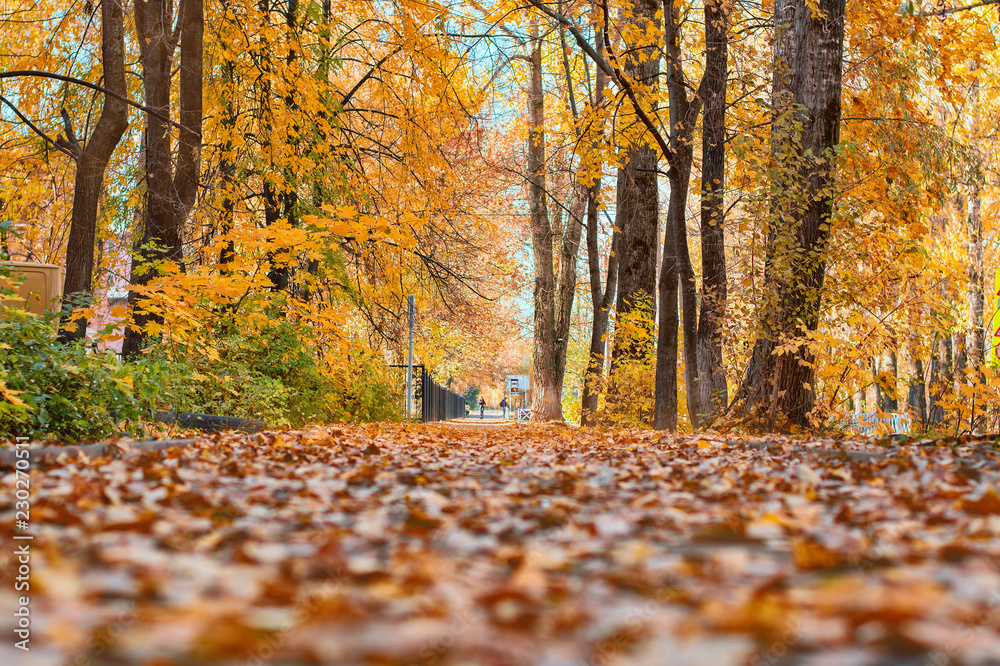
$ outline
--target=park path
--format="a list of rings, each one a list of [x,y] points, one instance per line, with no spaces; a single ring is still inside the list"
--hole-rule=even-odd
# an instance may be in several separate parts
[[[9,639],[0,645],[2,664],[468,664],[768,664],[841,663],[988,664],[1000,659],[1000,481],[996,442],[900,443],[883,456],[830,455],[830,451],[872,449],[872,445],[774,439],[734,444],[706,437],[676,438],[649,431],[607,431],[555,426],[455,423],[413,426],[343,426],[251,436],[228,434],[161,451],[112,450],[113,457],[50,463],[31,473],[31,653],[16,652]],[[7,473],[0,488],[0,538],[14,544],[15,473]],[[13,561],[8,561],[0,587],[0,606],[16,605]]]

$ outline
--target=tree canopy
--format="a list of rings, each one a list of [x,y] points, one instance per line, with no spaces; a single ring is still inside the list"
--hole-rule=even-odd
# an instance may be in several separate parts
[[[781,431],[837,425],[846,414],[907,412],[920,427],[972,432],[999,422],[994,340],[999,232],[997,220],[998,3],[994,2],[846,2],[839,0],[544,1],[164,0],[67,2],[8,2],[0,12],[0,192],[0,236],[6,258],[66,266],[62,339],[95,339],[136,360],[156,349],[198,366],[195,375],[237,391],[205,368],[233,353],[232,335],[261,340],[286,325],[347,405],[371,382],[398,387],[407,345],[407,295],[417,296],[416,356],[439,381],[456,387],[502,385],[504,374],[531,374],[534,418],[686,429],[734,426]]]

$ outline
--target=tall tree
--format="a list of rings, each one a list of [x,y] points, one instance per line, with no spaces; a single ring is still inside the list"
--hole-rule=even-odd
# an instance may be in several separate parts
[[[805,335],[818,327],[832,209],[833,149],[839,141],[840,125],[845,0],[819,0],[818,4],[800,0],[776,0],[772,90],[772,154],[776,164],[772,183],[773,199],[766,260],[764,289],[767,299],[762,308],[759,332],[740,391],[741,410],[773,426],[805,425],[814,401],[812,358]]]
[[[179,270],[183,269],[182,229],[197,196],[199,179],[202,113],[203,46],[204,17],[202,0],[181,0],[178,13],[179,36],[174,33],[172,0],[146,0],[134,3],[136,34],[139,46],[146,106],[156,114],[147,112],[144,137],[145,181],[141,237],[133,260],[131,282],[138,285],[147,285],[158,269],[157,264],[163,261],[173,262]],[[147,338],[146,325],[159,319],[140,305],[138,292],[131,291],[129,297],[133,324],[126,331],[122,354],[134,358],[145,345]],[[181,122],[177,153],[177,169],[173,168],[170,130],[172,69],[178,40],[181,48],[179,97]]]
[[[93,273],[98,206],[103,188],[105,172],[114,151],[128,127],[128,111],[126,101],[124,26],[124,12],[121,0],[104,0],[101,4],[101,45],[104,86],[111,94],[104,94],[100,117],[90,138],[81,144],[72,129],[69,114],[64,111],[65,137],[59,142],[75,157],[77,166],[73,196],[72,216],[66,255],[66,268],[63,292],[71,303],[79,296],[88,296],[92,290]],[[72,324],[68,323],[73,310],[67,308],[63,313],[60,340],[83,339],[86,333],[87,317],[80,317]]]
[[[562,420],[561,394],[565,371],[569,326],[576,286],[576,264],[582,228],[581,213],[585,197],[575,195],[584,188],[573,187],[574,199],[565,225],[552,222],[547,205],[548,190],[546,167],[545,114],[542,62],[542,38],[539,33],[539,24],[536,18],[532,24],[529,45],[529,74],[527,160],[530,219],[535,280],[534,291],[534,325],[532,419],[541,421]]]
[[[697,338],[697,357],[699,376],[700,407],[706,415],[720,414],[728,406],[728,387],[723,363],[721,323],[725,315],[728,292],[725,251],[725,208],[724,203],[725,181],[726,130],[725,117],[727,102],[729,7],[725,0],[706,0],[704,7],[706,55],[704,81],[702,86],[704,107],[703,112],[701,196],[701,217],[700,221],[702,269],[701,307]]]
[[[587,189],[587,225],[586,242],[591,296],[592,316],[591,337],[581,401],[581,424],[587,426],[595,426],[600,390],[600,384],[606,359],[606,338],[609,328],[609,317],[617,286],[619,233],[613,232],[605,277],[602,283],[601,266],[602,258],[599,246],[599,198],[601,187],[601,169],[598,163],[596,178]],[[591,109],[599,109],[604,103],[604,90],[607,84],[607,76],[604,70],[597,66],[591,102]],[[598,131],[592,128],[593,136],[590,146],[591,155],[599,154],[604,140],[603,125]],[[603,41],[598,37],[596,46],[598,54],[603,53]]]
[[[677,396],[676,374],[678,339],[677,295],[679,287],[684,315],[685,358],[688,407],[692,424],[698,425],[701,410],[698,390],[697,295],[687,238],[685,209],[693,159],[692,138],[710,77],[703,77],[697,93],[690,97],[683,69],[680,32],[683,21],[680,8],[665,4],[667,87],[669,99],[669,123],[667,132],[652,119],[657,118],[655,89],[659,68],[659,52],[647,37],[659,30],[658,8],[638,0],[631,8],[631,20],[638,29],[631,31],[633,41],[618,55],[607,37],[610,25],[608,3],[599,4],[604,26],[597,36],[602,36],[607,58],[594,47],[569,18],[550,9],[538,0],[531,0],[533,5],[569,28],[585,53],[608,74],[626,96],[641,130],[639,140],[633,139],[626,145],[625,166],[620,170],[617,191],[617,225],[622,231],[619,246],[620,261],[617,305],[619,316],[629,313],[639,299],[654,294],[648,283],[656,281],[656,228],[659,219],[656,180],[658,155],[663,155],[669,167],[667,173],[671,188],[659,281],[659,324],[653,421],[657,428],[676,428]],[[634,353],[625,342],[616,339],[612,365]],[[639,207],[628,197],[641,187],[646,193]],[[658,153],[647,145],[650,138],[655,143]],[[723,78],[722,103],[726,94]]]
[[[677,297],[671,292],[679,292],[683,318],[686,399],[690,421],[695,428],[699,427],[701,411],[698,384],[699,372],[697,354],[697,291],[687,236],[686,209],[693,159],[693,134],[703,103],[708,78],[704,77],[694,97],[688,96],[688,84],[684,73],[681,45],[681,7],[672,3],[665,3],[664,10],[666,53],[666,79],[669,103],[669,129],[668,178],[670,190],[660,283],[660,329],[658,334],[654,428],[673,430],[676,426],[676,380],[677,338],[676,309]]]
[[[619,246],[619,270],[616,301],[618,318],[628,314],[639,300],[646,300],[651,303],[655,296],[656,282],[656,264],[659,222],[658,177],[658,152],[648,141],[649,128],[643,127],[637,138],[627,146],[618,175],[616,194],[616,226],[622,231]],[[656,88],[660,67],[659,50],[644,37],[635,42],[623,44],[627,55],[620,56],[622,73],[641,91]],[[651,30],[659,31],[661,22],[657,15],[661,5],[655,0],[636,0],[630,7],[635,28],[631,34],[644,36]],[[630,357],[635,351],[616,339],[613,352],[613,365],[623,358]],[[609,23],[605,15],[604,40],[608,39]]]
[[[235,257],[235,245],[230,236],[234,226],[236,177],[236,170],[234,136],[237,124],[237,116],[235,107],[236,87],[234,45],[223,42],[222,56],[221,115],[221,126],[223,130],[224,138],[219,150],[220,154],[219,165],[220,189],[222,193],[221,213],[217,230],[223,239],[219,255],[219,264],[223,266],[232,262]],[[221,7],[225,26],[232,22],[231,9],[231,0],[221,0]]]

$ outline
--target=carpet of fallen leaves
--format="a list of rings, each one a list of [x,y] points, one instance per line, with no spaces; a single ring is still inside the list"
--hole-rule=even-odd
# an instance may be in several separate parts
[[[353,426],[247,436],[230,434],[184,448],[57,464],[32,473],[31,653],[14,650],[11,630],[3,629],[1,664],[454,664],[571,666],[581,664],[1000,664],[1000,453],[995,442],[943,441],[883,446],[774,438],[751,445],[708,438],[664,438],[660,433],[515,426]],[[0,493],[0,534],[13,552],[14,475],[5,472]],[[0,589],[6,625],[15,596],[11,558]],[[881,457],[851,457],[835,452],[843,448],[877,450]]]

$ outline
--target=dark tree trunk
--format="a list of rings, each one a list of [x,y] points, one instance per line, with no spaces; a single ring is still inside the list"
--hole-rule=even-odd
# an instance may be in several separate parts
[[[157,262],[163,260],[181,261],[182,255],[181,237],[177,219],[177,201],[174,196],[170,127],[162,118],[169,118],[171,109],[170,98],[171,69],[174,51],[172,4],[169,0],[150,0],[134,3],[135,22],[143,73],[143,84],[146,105],[159,114],[147,113],[144,141],[146,188],[143,209],[141,236],[132,262],[131,283],[146,286],[154,276]],[[127,329],[123,345],[123,355],[127,358],[134,358],[147,343],[147,334],[144,327],[157,318],[138,305],[138,292],[130,291],[129,302],[132,313],[132,326]]]
[[[804,0],[776,0],[775,7],[776,35],[774,53],[772,151],[778,164],[773,188],[776,192],[768,244],[760,331],[739,394],[741,411],[760,420],[767,427],[806,426],[814,401],[812,358],[805,345],[805,332],[818,328],[832,201],[833,166],[830,151],[839,141],[845,0],[820,0],[817,12]],[[787,351],[773,353],[779,342]]]
[[[273,44],[267,40],[270,33],[272,4],[270,0],[259,0],[258,5],[261,21],[261,29],[258,39],[258,56],[260,64],[260,75],[258,79],[258,119],[262,151],[271,159],[261,165],[262,199],[265,226],[276,224],[282,217],[282,196],[276,183],[277,173],[273,166],[274,141],[276,137],[272,96],[272,81],[274,74],[272,59]],[[267,254],[268,275],[272,292],[283,292],[289,288],[288,253],[280,250],[269,250]]]
[[[884,398],[882,388],[882,384],[879,379],[879,371],[877,359],[873,357],[870,362],[870,368],[873,379],[874,393],[874,408],[880,410],[884,410]]]
[[[704,7],[705,21],[706,65],[702,87],[704,104],[703,116],[701,202],[702,291],[700,316],[698,328],[698,358],[700,407],[709,419],[722,413],[728,405],[728,388],[723,360],[721,323],[725,315],[727,292],[727,280],[724,235],[725,210],[724,205],[725,177],[725,119],[728,65],[728,21],[725,5],[721,0],[708,0]]]
[[[289,288],[289,277],[286,253],[269,251],[267,257],[269,267],[268,276],[271,283],[271,290],[275,292],[283,292]],[[272,179],[271,175],[265,173],[263,187],[264,220],[267,227],[276,224],[281,217],[281,210],[279,204],[279,197]]]
[[[927,420],[928,424],[933,424],[940,423],[943,412],[938,404],[938,389],[940,382],[940,371],[939,356],[937,352],[938,342],[938,338],[936,335],[933,343],[930,361],[929,383],[930,389],[928,399]]]
[[[597,411],[600,392],[600,384],[603,374],[606,358],[606,338],[609,328],[609,311],[612,306],[616,288],[618,268],[617,248],[621,237],[616,233],[613,238],[607,265],[606,281],[602,292],[600,278],[600,256],[597,244],[597,209],[596,192],[591,191],[588,203],[588,233],[587,237],[588,257],[591,267],[591,283],[593,310],[593,318],[588,365],[586,371],[582,399],[581,424],[587,426],[597,425],[595,415]]]
[[[925,387],[924,366],[922,359],[918,358],[911,360],[912,368],[912,373],[909,384],[907,403],[913,415],[914,420],[918,421],[925,428],[927,424],[927,411]]]
[[[665,235],[659,283],[659,326],[657,336],[654,413],[654,428],[672,431],[676,431],[678,408],[677,389],[678,337],[679,326],[678,303],[678,276],[675,246],[676,235],[670,227],[671,222],[669,216]]]
[[[894,412],[898,410],[898,361],[896,352],[890,353],[891,378],[890,383],[884,394],[884,405],[883,410],[887,412]]]
[[[330,40],[331,33],[330,26],[332,11],[332,5],[331,0],[322,0],[321,7],[322,21],[318,32],[320,37],[319,60],[316,75],[321,82],[321,86],[328,83],[333,50]],[[315,279],[319,272],[320,263],[318,259],[307,258],[305,265],[309,277],[302,282],[299,290],[301,301],[308,302],[312,299]],[[319,210],[325,202],[324,191],[325,179],[319,170],[316,176],[312,178],[312,205],[315,210]],[[320,128],[316,138],[311,141],[308,149],[318,162],[322,162],[326,148],[326,133]],[[324,121],[328,116],[325,107],[319,110],[318,115]]]
[[[932,352],[930,382],[930,394],[928,402],[928,423],[939,424],[944,421],[944,408],[942,404],[947,395],[953,390],[954,373],[950,335],[938,334],[935,338]]]
[[[591,293],[592,315],[592,327],[588,363],[585,374],[581,405],[581,424],[585,426],[596,426],[596,415],[606,357],[606,338],[609,328],[609,314],[617,286],[619,233],[613,233],[605,281],[602,289],[601,266],[601,254],[599,248],[598,198],[601,188],[600,170],[597,178],[587,189],[587,229],[586,242]],[[606,74],[598,67],[595,76],[594,95],[591,103],[592,109],[603,105]],[[592,154],[597,154],[604,142],[603,127],[589,130],[595,135],[591,143]],[[596,39],[598,52],[603,54],[603,39]]]
[[[677,296],[670,292],[678,290],[683,314],[683,332],[685,371],[685,386],[689,418],[694,428],[699,428],[701,412],[697,350],[698,345],[697,290],[687,237],[686,209],[693,158],[693,133],[702,104],[701,90],[692,100],[687,97],[687,86],[682,67],[679,8],[671,3],[665,3],[666,51],[666,80],[668,89],[670,129],[669,139],[670,161],[668,176],[670,187],[665,238],[660,273],[660,331],[658,335],[656,391],[654,402],[654,428],[672,430],[676,429],[676,374],[677,320],[675,311],[667,312],[662,307],[676,307]],[[707,84],[703,78],[702,88]]]
[[[174,175],[175,207],[175,219],[178,227],[182,228],[197,198],[200,175],[200,163],[203,103],[203,43],[204,21],[203,0],[182,0],[179,9],[179,19],[181,31],[180,51],[179,120],[185,130],[178,133],[177,167]]]
[[[644,143],[627,148],[624,166],[619,170],[616,197],[616,225],[621,231],[618,286],[616,302],[618,318],[629,313],[638,302],[644,300],[652,306],[656,287],[656,265],[659,219],[658,213],[657,150]],[[638,65],[630,60],[623,69],[626,74],[641,85],[655,86],[659,72],[659,60],[655,47],[647,47],[641,50],[646,60]],[[648,24],[660,25],[656,15],[660,7],[656,0],[636,0],[633,7],[635,21],[643,32]],[[621,359],[633,357],[636,350],[616,338],[613,353],[613,366]]]
[[[954,358],[954,372],[957,379],[960,383],[965,383],[966,369],[968,364],[966,346],[966,337],[963,329],[953,334]]]
[[[686,218],[686,210],[693,156],[690,133],[675,131],[671,135],[674,151],[675,163],[668,173],[671,188],[667,217],[667,233],[673,234],[674,250],[679,294],[683,316],[682,328],[685,369],[685,392],[689,419],[694,429],[699,428],[701,411],[697,351],[697,289],[689,249]],[[695,124],[697,114],[681,122]]]
[[[233,230],[235,206],[236,170],[233,136],[236,131],[236,114],[234,104],[235,92],[235,62],[232,58],[232,45],[227,44],[222,57],[222,114],[221,125],[225,138],[221,149],[220,170],[222,197],[222,214],[219,227],[223,241],[218,260],[223,270],[227,270],[226,265],[235,260],[235,244],[230,236]],[[229,5],[229,0],[223,0],[222,6],[224,14]]]
[[[171,74],[178,36],[173,34],[173,3],[169,0],[148,0],[134,4],[136,31],[143,71],[143,83],[146,105],[159,114],[146,113],[145,152],[146,188],[142,224],[141,243],[133,258],[131,283],[146,286],[154,276],[157,262],[167,259],[183,271],[182,228],[196,199],[199,179],[202,105],[203,35],[203,0],[182,0],[179,7],[181,51],[181,71],[179,96],[181,125],[178,144],[178,166],[175,174],[172,164],[170,125],[163,119],[171,116]],[[123,346],[123,357],[134,358],[147,343],[146,325],[160,318],[145,311],[138,302],[138,293],[132,290],[129,295],[133,325],[127,329]]]
[[[527,164],[529,185],[530,219],[535,279],[533,296],[534,304],[534,324],[532,409],[541,420],[561,419],[561,401],[552,396],[556,383],[554,363],[556,351],[553,345],[555,338],[554,303],[555,289],[553,269],[554,261],[553,239],[547,211],[546,190],[544,118],[544,98],[542,86],[542,63],[541,44],[537,23],[533,26],[530,57],[529,132],[527,139]]]
[[[127,105],[122,99],[104,95],[101,114],[90,138],[82,149],[76,141],[69,141],[77,159],[72,216],[67,248],[64,292],[68,306],[80,297],[90,296],[92,290],[93,270],[98,207],[107,166],[128,125]],[[103,84],[110,91],[122,97],[127,94],[125,79],[124,11],[120,0],[105,0],[101,4],[101,29]],[[81,317],[71,324],[67,321],[73,311],[67,306],[62,315],[60,340],[84,339],[88,318]],[[67,128],[68,140],[73,138]]]
[[[943,334],[940,341],[939,356],[939,360],[941,371],[941,375],[942,391],[939,395],[939,400],[943,400],[944,396],[953,393],[955,389],[954,358],[954,353],[952,347],[950,334]]]
[[[297,213],[298,194],[296,188],[297,175],[287,168],[284,175],[285,183],[280,198],[281,216],[288,221],[289,226],[294,227],[298,226]],[[296,49],[296,33],[298,6],[298,0],[288,0],[285,16],[289,49],[285,61],[287,76],[294,76],[294,69],[298,56]],[[272,268],[271,279],[275,291],[292,291],[294,251],[291,247],[282,252],[283,258],[278,264]],[[292,126],[285,137],[286,144],[290,145],[298,142],[298,127]],[[283,100],[287,109],[294,110],[297,106],[293,92],[289,92]]]

